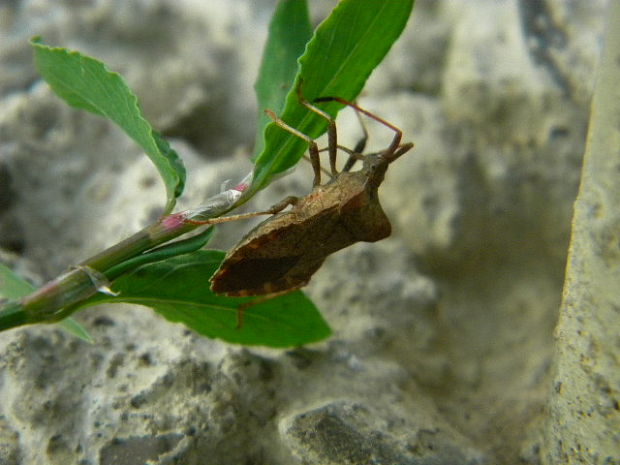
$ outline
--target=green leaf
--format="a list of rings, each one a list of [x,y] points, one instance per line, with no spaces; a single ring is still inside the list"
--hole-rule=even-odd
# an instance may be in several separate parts
[[[335,96],[351,101],[359,94],[371,72],[383,59],[404,28],[413,7],[413,0],[376,1],[372,0],[341,0],[330,16],[318,27],[304,54],[299,61],[301,68],[296,80],[303,78],[303,93],[307,100],[311,101],[318,97]],[[252,192],[265,187],[273,176],[290,168],[300,159],[307,147],[307,143],[270,123],[265,130],[265,147],[256,160]],[[287,97],[284,111],[280,116],[285,122],[312,138],[318,137],[326,130],[327,121],[300,105],[293,86]],[[320,106],[334,117],[342,104],[331,102]]]
[[[8,267],[0,263],[0,298],[3,298],[11,300],[15,300],[29,294],[35,290],[35,287],[15,273]]]
[[[174,257],[163,261],[147,264],[114,281],[112,288],[121,294],[117,296],[96,295],[80,306],[121,302],[148,306],[170,321],[182,323],[204,336],[221,339],[232,343],[278,347],[290,347],[318,341],[330,335],[330,329],[314,305],[302,292],[298,291],[259,303],[245,310],[242,328],[236,329],[237,309],[239,305],[252,301],[252,298],[231,298],[215,295],[210,290],[209,279],[217,269],[226,253],[220,251],[207,250]]]
[[[179,157],[163,138],[155,131],[142,115],[137,98],[131,91],[118,73],[112,72],[101,62],[78,52],[44,45],[38,37],[31,42],[35,52],[35,62],[39,72],[58,96],[65,100],[70,105],[103,116],[113,121],[133,139],[139,144],[155,165],[165,184],[167,195],[166,213],[172,211],[177,197],[182,193],[185,181],[185,170]]]
[[[35,290],[33,286],[4,265],[0,263],[0,298],[5,298],[11,300],[15,300],[29,294]],[[86,329],[73,319],[70,317],[58,322],[60,326],[71,334],[87,342],[92,343],[93,339]]]
[[[306,0],[280,0],[270,23],[268,38],[263,54],[261,65],[255,87],[259,110],[260,108],[254,155],[260,153],[264,144],[263,134],[266,126],[271,121],[262,110],[267,109],[280,113],[284,105],[285,98],[290,89],[298,70],[298,59],[304,51],[306,44],[312,36],[312,27],[310,22]]]
[[[88,343],[93,344],[94,340],[88,331],[74,319],[71,317],[67,317],[57,323],[60,327],[69,333]]]

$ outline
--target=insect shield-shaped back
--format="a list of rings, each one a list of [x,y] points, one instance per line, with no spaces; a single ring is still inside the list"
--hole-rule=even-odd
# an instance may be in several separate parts
[[[214,292],[231,296],[252,296],[293,291],[305,285],[329,255],[360,241],[373,242],[389,237],[391,230],[391,225],[380,204],[377,191],[384,178],[389,164],[412,148],[413,144],[400,144],[402,132],[393,125],[352,103],[342,99],[329,97],[318,99],[314,102],[336,100],[377,121],[394,131],[394,136],[390,145],[383,151],[364,156],[361,152],[365,144],[365,139],[352,150],[337,145],[335,121],[329,115],[306,100],[298,87],[297,91],[301,104],[328,121],[330,169],[331,181],[321,185],[320,150],[314,140],[290,126],[271,112],[267,112],[276,125],[293,135],[308,142],[310,157],[314,171],[313,191],[306,196],[293,202],[291,210],[276,214],[258,226],[242,239],[226,256],[220,267],[211,279],[211,288]],[[341,172],[336,170],[336,156],[338,149],[346,152],[350,155]],[[355,172],[349,171],[355,162],[360,159],[364,160],[363,169]],[[270,211],[282,211],[274,206]]]

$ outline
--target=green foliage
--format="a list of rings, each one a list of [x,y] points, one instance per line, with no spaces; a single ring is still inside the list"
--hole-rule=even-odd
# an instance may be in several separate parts
[[[264,345],[274,347],[285,347],[311,343],[325,338],[330,335],[330,330],[313,303],[299,291],[272,299],[249,307],[244,313],[244,323],[240,329],[236,328],[237,309],[240,305],[251,302],[252,298],[231,298],[219,296],[211,292],[208,279],[217,269],[225,254],[220,251],[210,250],[195,252],[144,265],[121,277],[114,282],[114,290],[120,294],[115,296],[99,294],[85,302],[82,306],[106,303],[128,303],[148,306],[170,321],[183,323],[202,335],[244,345]]]
[[[285,0],[279,2],[270,24],[268,39],[263,54],[261,65],[255,87],[258,109],[270,109],[280,115],[287,95],[298,71],[298,59],[303,53],[307,43],[312,37],[312,28],[310,22],[306,0]],[[255,150],[255,156],[261,152],[264,144],[263,133],[266,126],[271,120],[260,110],[258,123]]]
[[[314,139],[326,131],[327,121],[300,104],[295,91],[299,82],[303,81],[302,93],[310,101],[319,97],[336,96],[352,101],[359,94],[372,70],[379,64],[402,31],[412,10],[414,0],[341,0],[330,16],[312,34],[306,0],[280,0],[272,21],[256,88],[259,108],[275,110],[285,122]],[[299,291],[251,305],[245,310],[243,328],[236,328],[238,308],[254,299],[217,296],[210,291],[209,279],[217,269],[224,256],[223,252],[198,250],[208,242],[212,231],[208,230],[195,237],[156,248],[162,242],[137,249],[135,257],[96,268],[104,270],[118,296],[99,294],[64,308],[60,314],[67,315],[80,308],[102,303],[129,303],[147,306],[171,321],[183,323],[202,335],[240,344],[284,347],[305,344],[323,339],[330,334],[330,329],[312,302]],[[38,70],[55,92],[71,105],[111,119],[141,146],[159,170],[167,189],[166,213],[171,211],[184,186],[185,172],[181,161],[169,145],[142,116],[137,99],[118,74],[109,71],[103,63],[74,51],[46,46],[36,39],[32,41]],[[242,203],[277,176],[295,164],[306,149],[307,143],[271,123],[262,114],[258,122],[258,135],[253,185],[243,196]],[[11,273],[0,267],[0,288],[8,297],[17,298],[32,291],[31,287]],[[19,304],[12,304],[0,309],[0,328],[7,328],[38,320],[20,309]],[[84,338],[89,336],[74,321],[65,321],[65,327]],[[334,118],[342,104],[332,102],[319,104]],[[129,246],[123,242],[110,250]]]
[[[214,227],[210,227],[201,233],[185,240],[177,241],[136,256],[117,265],[107,270],[105,274],[107,279],[114,280],[125,273],[145,264],[161,261],[168,258],[193,252],[200,249],[206,245],[212,237],[215,230]]]
[[[37,69],[57,95],[63,99],[70,105],[105,117],[113,121],[143,148],[158,170],[164,182],[167,193],[166,213],[172,212],[176,199],[182,193],[185,181],[185,170],[180,159],[167,143],[151,126],[142,115],[136,96],[132,93],[119,74],[109,71],[103,63],[80,53],[62,48],[46,46],[36,37],[32,42]]]
[[[303,79],[303,94],[310,101],[318,97],[335,96],[352,101],[359,94],[371,72],[383,59],[404,28],[413,7],[413,0],[370,1],[366,0],[341,0],[330,16],[318,27],[299,62],[300,69],[295,82]],[[285,171],[297,163],[308,146],[305,142],[273,124],[266,126],[264,150],[256,159],[255,175],[252,190],[264,188],[273,176]],[[279,115],[285,122],[312,138],[320,136],[327,129],[327,121],[301,105],[291,82],[284,112]],[[335,117],[342,105],[338,103],[323,104],[323,109]]]
[[[74,319],[71,317],[67,317],[57,323],[60,327],[69,333],[78,338],[84,341],[93,344],[94,340],[88,331]]]
[[[3,298],[11,300],[16,300],[34,291],[35,289],[32,285],[16,274],[8,267],[0,263],[0,298]]]

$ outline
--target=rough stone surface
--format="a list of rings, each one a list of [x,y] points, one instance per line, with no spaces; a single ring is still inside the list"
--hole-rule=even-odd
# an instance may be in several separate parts
[[[560,315],[556,331],[556,356],[554,360],[553,394],[548,405],[549,416],[547,420],[545,462],[549,464],[620,464],[620,339],[618,335],[620,324],[620,294],[617,289],[620,278],[620,212],[617,201],[620,196],[618,181],[618,162],[620,155],[620,91],[618,84],[620,73],[620,3],[612,3],[608,15],[608,29],[593,98],[587,145],[584,158],[583,175],[575,207],[572,236]]]
[[[308,463],[335,464],[379,465],[390,464],[413,465],[448,463],[474,464],[483,463],[479,453],[469,451],[456,439],[453,431],[446,433],[447,425],[430,424],[428,419],[433,417],[427,412],[414,411],[410,413],[408,419],[395,412],[390,412],[390,405],[375,405],[375,408],[369,408],[362,404],[337,401],[284,419],[281,425],[282,435],[292,443],[292,449],[300,459]],[[426,418],[422,421],[409,421],[416,415]]]
[[[330,341],[289,351],[236,347],[198,337],[181,326],[167,323],[145,308],[122,306],[90,309],[77,316],[97,340],[89,346],[51,325],[14,330],[0,336],[0,463],[9,465],[50,464],[369,464],[540,463],[545,411],[552,384],[553,329],[558,315],[573,205],[577,191],[591,95],[605,21],[605,2],[527,2],[507,1],[449,2],[418,0],[414,15],[398,44],[371,78],[360,104],[400,126],[417,147],[391,167],[381,191],[382,202],[395,227],[392,238],[376,244],[359,244],[328,259],[307,289],[335,331]],[[0,181],[0,218],[0,246],[19,253],[18,270],[37,270],[39,283],[139,229],[161,213],[164,192],[155,172],[133,143],[108,122],[64,106],[37,77],[27,39],[41,33],[47,42],[75,48],[102,59],[123,75],[141,99],[147,116],[171,138],[188,165],[189,185],[181,208],[198,205],[225,180],[247,174],[256,110],[251,90],[274,1],[119,0],[92,2],[24,0],[0,3]],[[308,167],[302,166],[255,198],[254,207],[266,207],[287,195],[308,192],[311,181]],[[225,248],[251,227],[249,223],[226,224],[214,245]],[[345,144],[359,136],[356,120],[344,111],[339,125]],[[370,124],[371,150],[383,147],[391,134],[382,127]],[[319,20],[334,2],[312,2],[313,18]]]

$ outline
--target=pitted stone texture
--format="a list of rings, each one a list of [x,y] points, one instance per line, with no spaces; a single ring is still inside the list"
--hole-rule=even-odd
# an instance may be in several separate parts
[[[52,327],[32,327],[4,333],[0,339],[0,457],[12,465],[80,463],[86,465],[135,457],[159,465],[248,464],[291,465],[326,457],[433,460],[431,454],[416,456],[405,444],[437,443],[436,460],[452,457],[506,465],[539,464],[544,413],[551,380],[549,371],[574,198],[577,190],[590,95],[603,31],[605,2],[525,1],[442,2],[417,0],[413,17],[400,41],[374,75],[358,103],[399,126],[416,147],[391,168],[378,194],[395,230],[391,239],[375,244],[359,244],[328,259],[307,289],[335,331],[330,341],[290,352],[237,348],[198,337],[143,308],[117,307],[90,309],[76,316],[96,338],[94,347],[72,339]],[[134,144],[107,121],[65,107],[37,77],[27,39],[41,33],[48,43],[76,48],[101,59],[125,76],[157,128],[182,140],[174,143],[189,167],[188,195],[179,208],[196,207],[227,179],[238,180],[247,174],[256,112],[252,86],[274,1],[214,0],[61,1],[25,0],[0,3],[0,68],[0,157],[12,184],[0,224],[0,237],[19,237],[24,259],[18,268],[39,271],[38,283],[133,233],[159,215],[165,198],[156,174]],[[255,198],[254,209],[264,209],[288,195],[306,194],[313,176],[304,164]],[[342,144],[353,145],[361,132],[355,118],[344,112],[338,122]],[[247,222],[222,226],[216,246],[228,247],[252,227]],[[392,135],[385,127],[369,122],[369,151],[382,149]],[[326,436],[308,438],[317,425],[341,434],[341,442]],[[309,2],[316,20],[335,2]],[[569,371],[564,382],[581,374]]]
[[[283,421],[280,428],[301,462],[308,465],[320,464],[325,465],[448,465],[457,463],[467,465],[479,465],[487,463],[480,453],[461,443],[439,426],[427,423],[422,425],[413,424],[410,420],[383,409],[371,409],[361,403],[341,402],[336,401],[320,407],[291,416]]]

